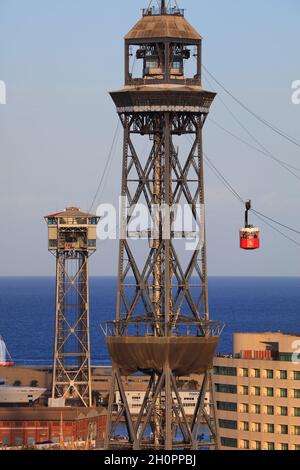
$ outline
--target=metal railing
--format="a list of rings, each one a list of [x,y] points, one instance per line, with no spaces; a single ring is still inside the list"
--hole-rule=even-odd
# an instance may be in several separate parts
[[[160,7],[155,7],[153,6],[142,10],[143,14],[143,16],[158,16],[165,15],[180,16],[184,16],[185,12],[186,11],[175,6],[173,7],[166,7],[164,12],[162,14],[162,11]]]
[[[144,85],[161,85],[172,84],[190,86],[199,86],[201,85],[201,81],[199,77],[193,78],[185,78],[171,79],[167,82],[166,83],[163,79],[151,78],[137,78],[129,77],[129,78],[126,84],[131,85],[141,86]]]
[[[152,319],[147,320],[135,321],[111,321],[106,323],[102,329],[106,337],[178,337],[220,337],[225,326],[219,322],[215,321],[182,321],[170,322],[167,324],[164,322],[159,322]]]

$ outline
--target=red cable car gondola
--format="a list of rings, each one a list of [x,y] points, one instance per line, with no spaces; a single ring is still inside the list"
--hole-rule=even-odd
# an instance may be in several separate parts
[[[245,227],[241,229],[240,230],[240,248],[244,250],[255,250],[260,248],[260,229],[258,228],[253,227],[255,226],[249,224],[248,219],[248,214],[251,209],[251,201],[247,201],[246,203],[245,222]]]

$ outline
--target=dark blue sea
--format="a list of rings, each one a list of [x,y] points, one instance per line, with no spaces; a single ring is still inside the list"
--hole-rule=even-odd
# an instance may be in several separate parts
[[[211,278],[209,283],[210,311],[212,319],[221,320],[226,325],[218,352],[229,354],[232,350],[232,333],[237,332],[248,332],[279,331],[291,333],[300,333],[300,278],[230,278]],[[17,364],[46,365],[51,364],[52,358],[54,327],[55,284],[54,278],[0,278],[0,334],[5,340],[11,355]],[[115,316],[116,290],[116,278],[92,278],[90,282],[91,292],[91,334],[92,360],[94,365],[109,364],[109,359],[100,325],[108,320],[113,320]]]

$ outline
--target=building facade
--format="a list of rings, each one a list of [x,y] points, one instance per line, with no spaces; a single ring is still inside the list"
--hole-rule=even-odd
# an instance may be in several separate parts
[[[67,408],[60,409],[40,408],[0,408],[0,448],[13,447],[30,448],[42,443],[49,442],[65,445],[85,442],[89,440],[93,441],[94,445],[103,441],[106,424],[106,415],[103,410],[91,409]]]
[[[199,391],[179,391],[179,396],[187,417],[193,417],[195,410],[199,397]],[[146,393],[146,391],[126,391],[126,396],[130,412],[133,415],[139,415],[141,408],[142,408]],[[210,413],[209,406],[209,393],[206,393],[205,401],[206,411],[208,415]],[[119,391],[116,394],[116,402],[120,411],[122,404],[122,402]],[[177,402],[177,397],[173,391],[173,399],[176,404]]]
[[[281,333],[267,333],[263,334],[234,334],[234,352],[232,356],[214,358],[214,385],[217,414],[217,422],[220,439],[220,449],[225,450],[275,450],[287,451],[300,450],[300,337]]]

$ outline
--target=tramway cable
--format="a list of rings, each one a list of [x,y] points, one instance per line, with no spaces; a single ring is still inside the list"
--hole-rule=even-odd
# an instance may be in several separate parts
[[[206,72],[223,90],[227,94],[237,103],[245,110],[263,124],[282,137],[291,143],[300,148],[300,140],[296,139],[296,138],[291,136],[282,130],[273,125],[253,111],[234,95],[203,65],[203,68]]]

